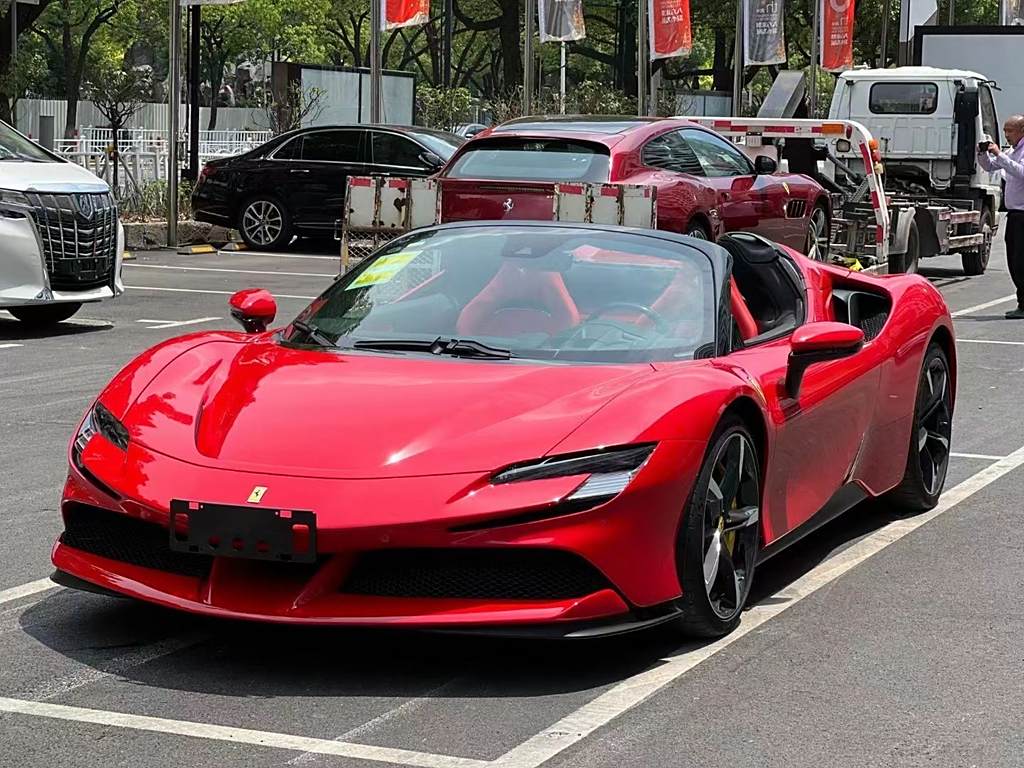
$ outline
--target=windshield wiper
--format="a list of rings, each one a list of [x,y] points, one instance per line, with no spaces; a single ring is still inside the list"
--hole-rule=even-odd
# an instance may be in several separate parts
[[[290,326],[303,334],[309,339],[323,347],[333,348],[337,346],[335,342],[317,328],[301,320],[294,320]]]
[[[511,350],[488,345],[478,341],[465,339],[449,339],[438,337],[433,340],[401,339],[359,340],[353,343],[353,349],[426,352],[433,354],[458,357],[496,359],[511,359]]]

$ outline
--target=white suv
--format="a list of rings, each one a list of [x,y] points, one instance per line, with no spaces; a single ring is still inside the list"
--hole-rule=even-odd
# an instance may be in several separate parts
[[[83,303],[112,298],[124,292],[121,271],[125,237],[109,186],[84,168],[59,158],[0,121],[0,307],[28,325],[46,325],[63,321],[75,314]]]

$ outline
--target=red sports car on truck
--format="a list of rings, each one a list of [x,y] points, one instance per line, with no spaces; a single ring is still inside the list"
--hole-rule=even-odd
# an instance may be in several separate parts
[[[443,180],[442,221],[512,219],[516,220],[551,219],[554,183],[594,182],[649,185],[657,188],[657,228],[714,241],[727,232],[750,231],[806,254],[816,245],[823,254],[828,248],[830,205],[828,194],[815,180],[803,175],[778,173],[775,161],[766,155],[749,159],[738,146],[706,128],[684,120],[626,117],[532,117],[510,121],[478,135],[458,149],[440,173]]]
[[[956,362],[950,317],[938,290],[916,274],[876,278],[813,261],[750,234],[725,235],[718,245],[667,232],[557,223],[487,222],[435,226],[400,237],[333,283],[289,325],[268,331],[277,309],[265,290],[241,291],[230,302],[246,332],[202,332],[159,344],[127,365],[97,397],[68,448],[69,471],[61,506],[65,528],[51,553],[59,583],[129,596],[198,614],[288,623],[464,629],[585,636],[678,621],[692,634],[721,635],[737,625],[757,564],[862,499],[887,494],[895,505],[916,511],[935,505],[946,480]]]

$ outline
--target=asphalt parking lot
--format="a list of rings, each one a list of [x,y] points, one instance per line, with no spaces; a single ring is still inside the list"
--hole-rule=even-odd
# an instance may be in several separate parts
[[[662,631],[609,641],[555,644],[393,633],[264,627],[198,619],[124,601],[59,588],[48,581],[50,545],[61,529],[57,509],[69,436],[94,394],[122,364],[149,345],[188,331],[232,327],[225,301],[239,287],[266,287],[275,293],[283,320],[294,315],[333,278],[338,261],[328,253],[176,255],[170,252],[144,253],[125,267],[126,294],[115,302],[87,306],[72,320],[45,334],[31,335],[0,311],[0,554],[0,766],[318,766],[400,765],[457,768],[676,766],[1024,766],[1024,610],[1018,597],[1024,574],[1021,500],[1024,496],[1024,323],[1002,320],[1012,300],[1001,242],[986,276],[964,279],[950,259],[926,263],[955,314],[960,372],[950,475],[940,507],[919,517],[898,519],[881,502],[860,507],[758,570],[752,603],[736,633],[715,643],[685,643]]]

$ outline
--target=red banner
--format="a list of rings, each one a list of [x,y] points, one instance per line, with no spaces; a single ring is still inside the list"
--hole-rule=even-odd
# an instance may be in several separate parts
[[[382,30],[390,30],[403,27],[425,24],[429,19],[430,0],[378,0],[382,5]]]
[[[854,0],[822,0],[822,22],[821,67],[828,71],[842,71],[853,67]]]
[[[690,55],[692,47],[690,8],[689,0],[648,0],[649,37],[650,41],[650,56],[651,60],[684,56]]]

